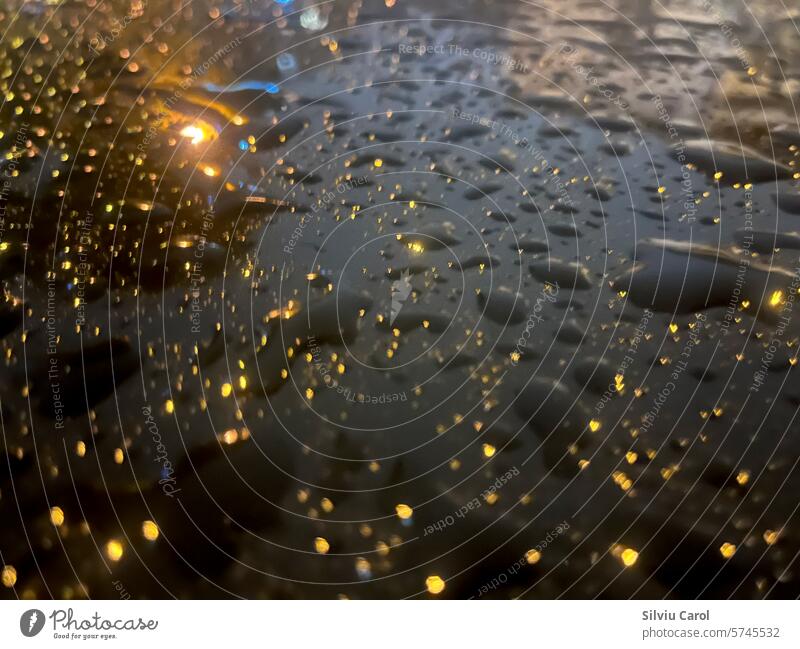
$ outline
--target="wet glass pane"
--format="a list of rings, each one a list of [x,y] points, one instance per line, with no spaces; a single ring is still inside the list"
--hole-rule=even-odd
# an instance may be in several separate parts
[[[2,597],[59,598],[725,598],[798,597],[798,471],[800,229],[797,7],[789,3],[674,0],[421,2],[417,0],[6,1],[0,11],[0,265],[4,300],[0,305],[2,453],[0,468]]]

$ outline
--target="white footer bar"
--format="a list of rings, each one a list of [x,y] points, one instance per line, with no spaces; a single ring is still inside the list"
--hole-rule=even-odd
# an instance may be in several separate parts
[[[401,649],[436,645],[479,648],[514,646],[618,647],[663,646],[800,648],[800,604],[795,601],[702,601],[698,602],[626,601],[451,601],[357,602],[335,601],[130,601],[6,602],[0,607],[0,645],[6,647],[88,645],[99,644],[116,647],[169,647],[185,641],[199,641],[204,648],[213,642],[248,643],[231,647],[250,646],[326,649],[361,647],[368,649]]]

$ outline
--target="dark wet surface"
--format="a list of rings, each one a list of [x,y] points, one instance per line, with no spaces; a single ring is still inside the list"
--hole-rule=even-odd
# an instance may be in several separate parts
[[[754,1],[744,9],[690,2],[463,2],[193,3],[185,7],[154,1],[11,5],[0,13],[2,205],[0,268],[6,300],[0,308],[3,450],[0,466],[0,551],[5,597],[117,597],[121,587],[134,598],[179,597],[797,597],[799,584],[797,371],[800,202],[797,179],[798,11]]]

